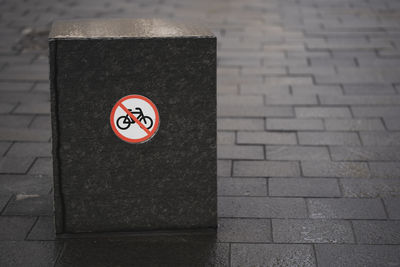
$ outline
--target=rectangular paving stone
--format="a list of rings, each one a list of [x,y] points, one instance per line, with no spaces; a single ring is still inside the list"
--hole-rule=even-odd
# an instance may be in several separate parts
[[[0,243],[0,250],[2,254],[0,258],[0,266],[10,267],[13,266],[20,266],[49,267],[54,266],[58,256],[62,249],[63,245],[59,242],[37,241],[5,241]]]
[[[53,205],[52,196],[48,195],[28,194],[17,194],[9,203],[6,208],[3,214],[6,215],[16,215],[31,216],[52,215],[53,211]]]
[[[230,160],[217,160],[217,175],[220,176],[231,176],[232,168],[232,161]]]
[[[0,156],[4,156],[9,149],[12,145],[12,143],[10,142],[0,142]]]
[[[47,142],[49,141],[51,136],[51,132],[47,129],[46,130],[28,129],[21,129],[15,128],[16,129],[7,128],[3,128],[0,128],[0,140],[3,141],[21,141],[42,142]]]
[[[33,227],[26,239],[27,240],[55,240],[55,230],[54,225],[55,227],[54,221],[54,217],[46,216],[40,216]]]
[[[342,89],[338,86],[330,86],[316,85],[318,86],[312,85],[292,85],[292,89],[293,95],[301,95],[306,94],[306,95],[310,94],[327,95],[341,95],[343,94]]]
[[[400,146],[400,132],[386,132],[380,131],[382,132],[361,132],[360,135],[362,141],[364,145],[369,146]]]
[[[240,87],[240,93],[244,95],[266,95],[277,94],[285,96],[289,96],[289,86],[287,85],[277,85],[259,84],[255,84],[252,83],[248,84],[241,84]]]
[[[50,158],[37,158],[30,169],[28,173],[30,174],[37,175],[43,175],[52,176],[53,174],[53,160]]]
[[[302,197],[340,197],[341,195],[338,183],[336,179],[322,178],[269,178],[268,183],[269,195],[272,196]]]
[[[224,96],[219,96],[217,97],[217,101],[218,105],[236,105],[241,106],[239,105],[250,106],[260,106],[264,105],[264,100],[262,97],[245,95],[238,95],[240,96],[234,95],[222,95]]]
[[[298,77],[286,76],[282,76],[280,77],[266,77],[264,80],[265,83],[269,85],[287,85],[306,84],[313,84],[311,77]]]
[[[237,177],[243,176],[244,177],[267,177],[271,176],[280,177],[298,177],[300,174],[299,164],[297,162],[283,161],[235,161],[233,167],[233,175]]]
[[[356,220],[352,222],[357,240],[358,243],[365,244],[400,244],[400,221],[372,221]]]
[[[322,118],[342,118],[351,117],[351,115],[350,110],[346,107],[295,107],[295,113],[297,117]]]
[[[270,95],[272,96],[267,95],[265,99],[266,106],[267,105],[313,105],[317,104],[317,99],[316,97],[312,95],[302,96],[288,96]]]
[[[237,135],[237,143],[242,144],[284,144],[293,145],[297,143],[296,134],[297,133],[277,132],[238,132]]]
[[[365,199],[345,198],[319,199],[316,198],[307,200],[309,213],[311,218],[318,219],[385,219],[386,216],[383,205],[380,199]]]
[[[385,206],[388,212],[389,218],[392,219],[400,219],[400,208],[399,210],[400,204],[400,198],[396,197],[398,198],[385,198],[384,200]]]
[[[378,178],[398,178],[400,175],[400,166],[399,162],[369,162],[369,165],[371,173],[371,177]]]
[[[274,242],[281,243],[354,243],[354,238],[350,222],[341,220],[326,220],[292,219],[272,219],[272,225]]]
[[[7,174],[24,174],[28,171],[34,160],[34,157],[25,157],[21,156],[21,157],[6,156],[4,157],[0,157],[0,173]]]
[[[9,196],[11,194],[21,194],[19,193],[28,194],[49,194],[52,186],[52,177],[44,176],[21,175],[11,174],[7,175],[0,175],[0,184],[2,185],[0,188],[0,194]]]
[[[45,102],[43,103],[23,103],[19,105],[18,106],[13,112],[13,114],[50,114],[50,104],[49,102]]]
[[[400,197],[400,181],[397,179],[372,179],[374,178],[366,179],[353,179],[345,178],[340,180],[342,190],[345,197],[367,198],[388,197]]]
[[[350,96],[352,95],[340,96],[334,96],[320,95],[320,101],[322,105],[400,105],[400,97],[391,95],[387,96],[380,96],[376,95],[372,96],[366,95]]]
[[[386,127],[390,130],[400,130],[400,115],[399,118],[384,118],[384,120]]]
[[[221,196],[267,196],[267,182],[265,178],[223,178],[219,177],[218,180],[218,195]]]
[[[333,160],[338,161],[391,161],[400,160],[400,150],[397,146],[392,147],[374,146],[333,146],[329,148]]]
[[[389,85],[345,85],[343,90],[346,95],[391,95],[396,94],[395,90],[394,90],[393,86]]]
[[[331,131],[378,131],[383,130],[385,129],[380,119],[336,119],[330,118],[332,119],[325,119],[325,122],[326,130]]]
[[[315,245],[316,251],[316,255],[319,266],[352,266],[356,267],[367,266],[395,266],[400,264],[400,246],[371,245],[359,245],[345,244],[341,245],[323,244]]]
[[[29,83],[13,82],[0,82],[0,91],[4,91],[21,92],[26,92],[30,90],[33,86],[33,83]]]
[[[255,146],[237,145],[218,145],[217,150],[217,155],[218,159],[263,159],[265,158],[264,153],[264,149],[262,146],[258,146],[254,145]]]
[[[388,117],[386,118],[399,117],[400,111],[400,107],[398,106],[386,106],[378,107],[372,106],[364,107],[358,106],[355,106],[351,107],[352,112],[354,115],[354,117],[367,118]]]
[[[266,128],[269,130],[322,130],[325,128],[321,119],[301,119],[297,118],[293,119],[287,118],[289,119],[267,118],[266,123]]]
[[[28,233],[37,219],[35,217],[19,216],[0,216],[0,241],[20,240],[24,240]]]
[[[30,125],[30,128],[33,129],[49,129],[51,126],[50,116],[42,115],[40,116],[35,116],[35,117]]]
[[[217,145],[234,144],[236,139],[235,134],[234,132],[224,132],[221,131],[217,132]]]
[[[358,136],[356,133],[346,132],[307,132],[298,132],[299,142],[300,144],[309,145],[360,145],[360,141]]]
[[[217,120],[217,124],[218,130],[239,130],[246,131],[263,130],[264,128],[264,124],[265,124],[263,119],[236,119],[224,118],[220,118]]]
[[[317,266],[315,260],[313,250],[311,245],[279,244],[231,244],[231,264],[233,267],[246,266],[301,266],[306,267]]]
[[[320,161],[302,161],[301,165],[304,176],[317,177],[340,177],[369,178],[370,174],[367,163],[363,162],[342,162]]]
[[[219,105],[217,108],[217,115],[219,118],[226,117],[240,117],[244,118],[251,117],[253,118],[258,117],[262,118],[265,117],[293,117],[294,113],[292,107],[284,106],[245,106]],[[229,119],[224,119],[227,120]]]
[[[305,202],[303,198],[280,198],[258,197],[219,197],[219,217],[238,218],[306,218],[307,214]]]
[[[9,113],[14,109],[17,104],[15,103],[0,103],[0,114],[5,114]]]
[[[0,118],[0,127],[8,128],[6,127],[13,128],[27,128],[29,125],[33,118],[33,116],[31,115],[1,115]]]
[[[272,242],[271,231],[271,221],[268,219],[240,219],[220,218],[218,221],[218,227],[217,238],[219,242],[245,242],[268,243]]]
[[[325,147],[298,146],[297,146],[266,146],[266,155],[267,159],[274,160],[330,160],[329,154],[327,148]]]
[[[51,143],[45,143],[33,142],[35,143],[27,142],[17,142],[12,145],[12,146],[8,152],[7,151],[7,156],[20,157],[50,157],[51,155]]]

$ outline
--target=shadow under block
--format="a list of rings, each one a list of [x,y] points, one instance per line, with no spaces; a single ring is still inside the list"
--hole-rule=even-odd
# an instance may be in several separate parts
[[[99,20],[82,20],[60,21],[54,23],[49,38],[50,52],[53,156],[56,227],[57,233],[108,232],[209,228],[217,227],[216,142],[216,38],[209,31],[196,27],[162,20],[144,19],[119,19]],[[132,94],[142,95],[150,99],[157,107],[160,117],[158,133],[149,141],[141,144],[130,144],[123,141],[114,134],[109,121],[111,111],[116,102],[123,97]]]

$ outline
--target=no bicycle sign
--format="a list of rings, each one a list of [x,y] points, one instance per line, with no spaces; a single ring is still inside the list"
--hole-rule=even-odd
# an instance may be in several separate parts
[[[110,117],[110,124],[115,134],[121,139],[129,143],[143,143],[151,139],[156,133],[158,129],[160,120],[158,111],[154,103],[146,97],[139,95],[128,95],[118,101],[113,108]]]

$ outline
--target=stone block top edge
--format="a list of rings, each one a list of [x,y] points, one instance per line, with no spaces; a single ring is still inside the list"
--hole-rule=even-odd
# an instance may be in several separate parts
[[[49,36],[49,40],[66,39],[111,39],[134,38],[177,38],[184,37],[205,38],[203,37],[215,38],[212,32],[201,26],[190,23],[173,21],[161,19],[132,19],[126,18],[124,19],[87,19],[65,20],[55,21],[52,26]]]

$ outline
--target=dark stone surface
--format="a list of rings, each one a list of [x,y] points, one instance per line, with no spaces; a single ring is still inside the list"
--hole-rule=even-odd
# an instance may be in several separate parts
[[[121,32],[112,32],[120,20],[100,21],[109,25],[109,38],[96,39],[96,31],[86,29],[84,40],[79,34],[66,37],[60,24],[54,28],[50,39],[53,146],[57,232],[127,231],[133,230],[210,227],[216,227],[216,38],[194,31],[175,36],[154,35],[149,36],[145,34],[149,29],[141,29],[150,25],[137,21],[138,32],[120,36]],[[113,106],[121,98],[132,93],[146,96],[154,102],[160,114],[160,127],[157,134],[148,142],[137,145],[128,144],[120,140],[111,129],[109,118]],[[183,26],[176,23],[178,29]]]

